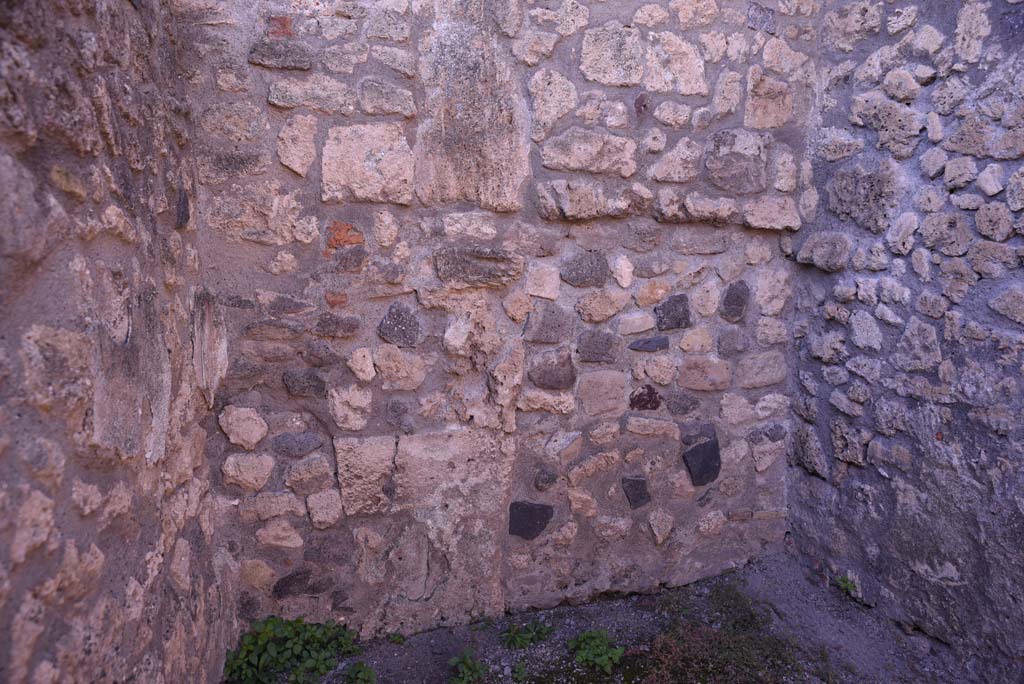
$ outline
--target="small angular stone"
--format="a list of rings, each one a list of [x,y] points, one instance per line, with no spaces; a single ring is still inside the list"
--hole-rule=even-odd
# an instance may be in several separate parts
[[[611,370],[604,370],[586,373],[581,376],[579,382],[578,395],[585,413],[592,416],[615,413],[621,413],[627,407],[626,396],[627,378],[625,373]]]
[[[601,27],[585,31],[583,42],[580,68],[586,79],[611,86],[629,86],[639,84],[644,74],[644,48],[642,35],[640,29],[626,26],[612,20]]]
[[[611,275],[611,271],[606,258],[602,254],[595,252],[582,252],[563,263],[560,270],[560,275],[563,281],[575,287],[581,288],[588,287],[602,287]]]
[[[937,333],[934,327],[922,321],[916,317],[912,317],[897,344],[895,353],[892,357],[893,363],[899,368],[906,371],[926,371],[938,366],[942,359],[942,353]]]
[[[664,402],[666,407],[672,415],[685,415],[692,412],[700,406],[700,401],[695,397],[682,391],[674,391],[668,393],[664,398]]]
[[[255,409],[229,405],[224,408],[219,417],[219,424],[231,443],[241,446],[248,450],[254,449],[257,443],[266,436],[268,429],[267,424]]]
[[[730,194],[749,194],[763,191],[768,187],[767,150],[768,136],[755,134],[743,129],[719,131],[712,137],[705,163],[711,183]]]
[[[661,351],[668,348],[670,339],[666,336],[655,336],[634,341],[629,345],[629,349],[633,351],[648,352],[654,352]]]
[[[654,386],[648,384],[634,390],[630,395],[629,400],[629,408],[632,410],[656,410],[660,408],[662,400],[657,390]]]
[[[314,595],[318,593],[317,591],[311,591],[310,584],[312,577],[312,571],[306,567],[288,574],[282,577],[275,582],[272,588],[271,595],[276,599],[286,598],[290,596],[310,595]]]
[[[640,477],[624,477],[621,481],[622,488],[631,509],[636,509],[650,503],[651,499],[646,478]]]
[[[529,342],[544,343],[550,344],[563,342],[570,339],[577,317],[572,313],[549,301],[544,301],[539,303],[529,315],[524,335],[524,339]]]
[[[510,504],[509,511],[509,526],[508,530],[510,535],[520,537],[526,540],[532,540],[538,537],[546,528],[553,516],[554,512],[553,506],[523,501],[515,501]]]
[[[322,398],[326,396],[326,383],[319,373],[313,369],[306,369],[302,370],[293,370],[285,371],[282,376],[283,383],[289,395],[295,397]]]
[[[714,424],[703,424],[696,434],[684,436],[683,441],[684,446],[682,457],[689,473],[693,486],[702,486],[712,483],[718,478],[721,467],[720,450]]]
[[[272,457],[266,454],[231,454],[226,459],[221,468],[224,483],[228,485],[234,484],[250,491],[259,491],[266,483],[272,474],[274,466],[274,461]]]
[[[582,333],[577,340],[576,354],[582,362],[597,363],[612,363],[617,360],[619,340],[617,336],[609,332],[588,330]]]
[[[298,433],[283,433],[274,437],[271,441],[271,445],[274,452],[279,455],[291,458],[298,458],[306,455],[323,445],[323,437],[320,433],[312,431]]]
[[[470,246],[468,247],[446,247],[438,250],[434,257],[435,270],[439,279],[447,285],[457,288],[488,287],[496,288],[504,286],[516,280],[522,275],[523,267],[522,258],[507,251],[483,246]]]
[[[691,321],[688,296],[684,294],[677,294],[667,298],[660,304],[654,307],[656,319],[656,326],[659,331],[664,331],[691,327]]]
[[[640,311],[621,315],[618,320],[618,333],[621,335],[631,335],[650,330],[654,328],[656,322],[654,316],[645,311]]]
[[[978,232],[988,239],[1000,242],[1007,240],[1013,232],[1013,216],[1006,204],[999,202],[991,202],[980,207],[975,214],[975,224]]]
[[[262,40],[253,44],[248,55],[248,61],[252,64],[270,68],[296,70],[309,70],[312,66],[312,57],[308,48],[303,43],[271,40]]]
[[[420,334],[420,324],[414,312],[407,306],[399,302],[394,302],[390,306],[386,315],[380,322],[377,329],[378,335],[387,342],[403,347],[413,347],[417,344]]]
[[[351,337],[358,332],[362,320],[357,316],[352,315],[348,316],[341,316],[331,313],[325,313],[319,316],[314,331],[318,335],[323,337],[340,338],[346,338]]]
[[[322,149],[322,167],[321,196],[324,201],[346,201],[389,202],[408,205],[413,201],[413,175],[414,157],[401,124],[366,124],[330,128]]]
[[[537,471],[534,478],[534,488],[541,492],[546,491],[552,487],[557,482],[558,476],[554,470],[545,466],[541,466]]]
[[[989,302],[989,307],[1000,314],[1024,327],[1024,287],[1019,285],[1015,285],[1000,294]]]
[[[719,308],[719,315],[725,320],[733,323],[737,323],[742,320],[745,314],[750,294],[750,289],[745,281],[740,280],[732,283],[728,286],[722,298]]]
[[[853,243],[849,235],[836,231],[821,231],[813,234],[806,240],[797,255],[797,262],[805,264],[812,264],[819,269],[830,273],[840,271],[845,268],[851,254]]]
[[[365,78],[358,84],[358,96],[361,108],[366,114],[397,114],[407,118],[414,117],[417,112],[412,92],[383,80],[375,78]]]
[[[302,177],[306,176],[316,156],[315,138],[317,130],[317,119],[313,116],[300,114],[290,118],[280,131],[277,140],[277,152],[281,163]]]
[[[559,349],[540,354],[534,360],[528,373],[528,377],[533,384],[541,389],[558,390],[570,389],[574,386],[576,378],[576,371],[572,361],[571,355],[568,349]]]
[[[747,23],[748,28],[757,31],[763,31],[771,35],[775,35],[776,31],[775,12],[770,8],[756,2],[748,2]]]
[[[348,85],[340,81],[321,74],[314,74],[306,79],[280,79],[271,83],[268,95],[268,101],[275,106],[287,109],[304,107],[329,114],[349,115],[353,112],[355,99],[354,94]]]

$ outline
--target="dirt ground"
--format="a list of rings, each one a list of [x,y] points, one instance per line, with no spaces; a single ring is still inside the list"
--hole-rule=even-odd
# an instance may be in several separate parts
[[[364,644],[362,655],[344,660],[323,680],[324,684],[346,684],[345,669],[358,660],[374,668],[379,684],[447,684],[455,680],[448,660],[470,648],[488,672],[478,683],[543,684],[640,684],[646,672],[638,665],[648,660],[657,635],[669,633],[680,624],[706,626],[708,634],[716,634],[731,622],[760,615],[754,638],[775,647],[780,643],[795,663],[793,672],[759,678],[705,678],[689,673],[684,681],[729,684],[965,684],[967,680],[951,673],[956,661],[945,647],[921,635],[908,635],[876,612],[854,601],[840,589],[814,577],[785,552],[779,551],[736,571],[678,589],[667,589],[655,594],[607,598],[584,605],[529,612],[455,628],[438,629],[412,636],[399,643],[384,639]],[[572,638],[587,630],[605,630],[615,645],[624,647],[625,654],[611,676],[577,665],[567,645]],[[521,626],[540,622],[552,630],[543,641],[521,649],[506,648],[502,638],[512,624]],[[711,650],[730,651],[716,642]]]

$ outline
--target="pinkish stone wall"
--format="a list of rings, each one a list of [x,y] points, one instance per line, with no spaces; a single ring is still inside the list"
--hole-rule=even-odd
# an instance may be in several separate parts
[[[211,464],[205,456],[206,432],[199,424],[216,396],[217,365],[226,365],[214,302],[200,287],[191,119],[174,58],[179,35],[166,12],[156,2],[69,2],[5,2],[0,10],[0,625],[0,681],[13,683],[218,682],[224,650],[235,642],[237,561],[219,541],[220,516],[210,483]]]
[[[0,512],[0,678],[13,682],[217,681],[224,653],[248,621],[269,614],[346,621],[366,636],[417,630],[515,610],[693,581],[747,562],[788,533],[824,575],[854,582],[857,599],[966,653],[979,679],[1006,677],[1021,656],[1019,605],[1021,354],[1022,90],[1016,39],[1024,25],[1019,1],[941,3],[792,0],[246,0],[49,0],[0,8]]]
[[[207,457],[221,471],[213,487],[236,513],[231,529],[242,573],[241,618],[275,614],[343,618],[367,636],[429,627],[600,594],[682,584],[746,562],[783,536],[789,412],[786,348],[791,275],[778,240],[814,213],[816,200],[803,154],[803,130],[813,102],[812,6],[701,2],[391,2],[212,3],[186,18],[195,25],[194,54],[186,73],[195,108],[203,276],[228,327],[229,367],[208,427]]]

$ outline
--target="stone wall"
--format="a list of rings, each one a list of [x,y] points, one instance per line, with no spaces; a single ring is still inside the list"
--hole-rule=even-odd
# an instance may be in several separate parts
[[[234,642],[237,563],[217,541],[218,513],[210,492],[204,430],[197,426],[215,395],[219,345],[211,301],[196,286],[199,277],[188,105],[176,75],[174,30],[157,2],[5,2],[0,9],[0,400],[0,644],[0,680],[13,683],[218,681],[224,649]]]
[[[236,506],[235,537],[242,574],[241,618],[276,614],[345,618],[366,636],[426,627],[600,594],[682,584],[745,562],[785,533],[785,455],[790,426],[785,345],[791,268],[780,253],[779,236],[814,214],[816,197],[803,155],[803,130],[814,100],[812,7],[797,2],[774,8],[743,2],[389,2],[217,2],[194,14],[194,65],[188,73],[196,103],[204,279],[228,325],[230,366],[208,427],[207,457],[219,471],[215,488]]]
[[[746,562],[786,535],[824,574],[852,579],[858,599],[968,655],[974,678],[1007,679],[1021,658],[1022,408],[1024,80],[1020,75],[1024,6],[1013,0],[949,3],[792,0],[412,0],[52,0],[0,8],[0,319],[0,538],[0,673],[10,682],[216,681],[224,653],[247,621],[267,614],[342,619],[367,636],[417,630],[520,609],[693,581]]]
[[[1024,289],[1022,285],[1024,182],[1024,55],[1024,6],[1016,1],[929,3],[832,2],[824,8],[819,45],[820,118],[809,138],[823,210],[795,241],[799,339],[795,358],[799,387],[790,511],[794,540],[832,576],[849,576],[860,600],[964,653],[973,681],[1018,681],[1024,656],[1024,567],[1020,562],[1020,541],[1024,532],[1024,483],[1021,370],[1024,359]]]

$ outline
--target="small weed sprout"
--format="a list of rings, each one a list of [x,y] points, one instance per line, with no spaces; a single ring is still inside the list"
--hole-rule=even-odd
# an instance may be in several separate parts
[[[611,674],[613,667],[620,662],[625,648],[613,646],[607,633],[603,630],[595,630],[582,633],[569,641],[569,648],[574,654],[577,662],[587,667],[599,669],[607,674]]]
[[[834,578],[834,582],[837,587],[846,594],[851,597],[855,597],[857,593],[857,586],[855,581],[847,575],[843,575]]]
[[[486,667],[476,659],[473,650],[467,648],[458,656],[454,657],[449,660],[449,665],[452,671],[451,684],[477,684],[482,682],[487,672]]]
[[[353,664],[346,668],[344,676],[346,684],[377,684],[377,675],[372,668],[360,661]]]
[[[524,649],[534,644],[544,641],[552,632],[554,629],[537,621],[534,621],[524,626],[511,625],[508,630],[501,635],[502,641],[507,648],[512,649]]]

